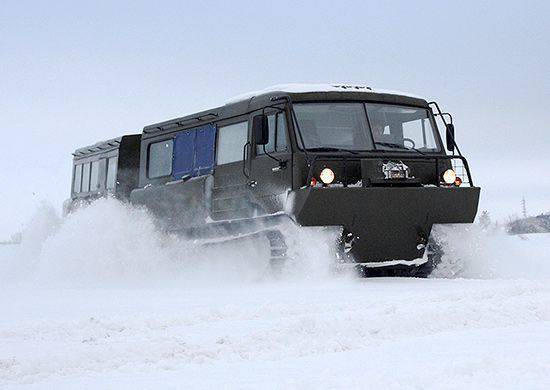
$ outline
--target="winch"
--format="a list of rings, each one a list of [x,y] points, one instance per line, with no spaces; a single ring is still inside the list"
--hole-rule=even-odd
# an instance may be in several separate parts
[[[408,166],[401,161],[397,162],[390,161],[383,164],[382,169],[385,179],[408,179],[410,171]]]

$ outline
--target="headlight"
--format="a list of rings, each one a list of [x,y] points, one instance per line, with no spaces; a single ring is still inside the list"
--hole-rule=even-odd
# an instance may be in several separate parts
[[[443,179],[446,184],[450,185],[455,183],[456,175],[455,171],[453,169],[449,169],[445,171],[443,175]]]
[[[333,171],[329,168],[324,168],[321,172],[319,177],[324,184],[330,184],[334,181],[335,177],[335,175]]]

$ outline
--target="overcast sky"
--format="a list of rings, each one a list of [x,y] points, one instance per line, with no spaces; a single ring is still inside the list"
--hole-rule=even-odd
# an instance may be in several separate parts
[[[549,1],[442,2],[316,1],[276,1],[263,4],[259,1],[174,1],[126,2],[76,1],[36,2],[3,0],[0,9],[0,118],[1,143],[0,238],[19,227],[42,199],[60,206],[70,191],[71,153],[75,148],[120,135],[139,132],[145,125],[220,104],[233,95],[279,83],[296,82],[347,82],[407,91],[438,101],[443,108],[454,114],[459,145],[469,159],[476,184],[483,186],[482,207],[503,220],[512,213],[519,214],[521,196],[525,196],[530,214],[550,210],[550,22]]]

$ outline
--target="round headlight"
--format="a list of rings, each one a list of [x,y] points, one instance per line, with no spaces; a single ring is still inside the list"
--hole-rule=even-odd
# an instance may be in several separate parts
[[[455,183],[456,175],[455,171],[453,169],[449,169],[445,171],[443,175],[443,179],[445,183],[450,185]]]
[[[330,184],[334,181],[335,177],[335,175],[333,171],[329,168],[324,168],[321,172],[319,177],[324,184]]]

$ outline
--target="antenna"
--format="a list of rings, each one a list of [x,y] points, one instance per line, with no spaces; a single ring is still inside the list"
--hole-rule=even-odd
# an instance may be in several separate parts
[[[522,208],[522,214],[524,218],[527,218],[527,214],[526,205],[525,197],[523,197],[521,202]]]

